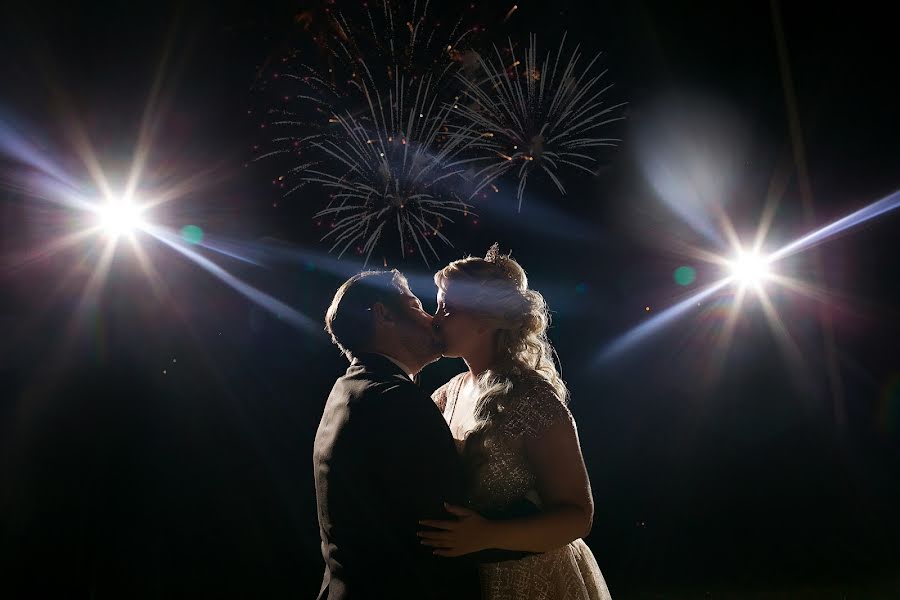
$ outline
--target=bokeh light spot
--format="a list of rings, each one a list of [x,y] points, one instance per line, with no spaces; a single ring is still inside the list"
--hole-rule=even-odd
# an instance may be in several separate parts
[[[202,229],[195,225],[187,225],[181,229],[181,235],[183,240],[190,244],[198,244],[202,242],[204,234]]]
[[[696,273],[695,269],[689,266],[680,266],[675,270],[673,275],[675,281],[678,285],[685,286],[689,285],[695,281],[696,277]]]

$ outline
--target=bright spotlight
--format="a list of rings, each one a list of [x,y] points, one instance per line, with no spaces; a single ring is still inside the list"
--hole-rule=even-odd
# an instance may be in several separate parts
[[[744,286],[757,286],[770,275],[770,271],[769,264],[770,260],[755,252],[740,251],[736,259],[729,263],[732,278],[740,284]]]
[[[132,232],[134,230],[142,227],[144,223],[141,214],[143,212],[141,207],[132,202],[121,200],[114,200],[106,203],[99,208],[98,213],[101,225],[108,235],[115,237]]]

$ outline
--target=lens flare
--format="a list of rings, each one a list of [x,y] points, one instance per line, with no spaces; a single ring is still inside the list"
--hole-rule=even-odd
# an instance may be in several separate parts
[[[674,279],[677,284],[683,286],[687,286],[693,283],[696,279],[696,271],[693,267],[684,265],[679,267],[674,271],[673,276]]]
[[[755,252],[741,250],[735,259],[729,262],[729,267],[732,278],[741,286],[749,286],[758,287],[771,276],[770,259]]]
[[[99,224],[107,235],[112,238],[117,238],[122,235],[126,235],[144,227],[145,223],[142,214],[144,209],[132,201],[121,199],[110,201],[100,206],[97,210]]]
[[[772,252],[760,252],[768,225],[761,225],[755,243],[748,248],[744,248],[734,234],[734,226],[725,220],[734,253],[730,259],[708,250],[693,248],[694,258],[724,267],[726,273],[724,277],[708,285],[694,295],[668,308],[623,334],[608,344],[597,355],[597,363],[616,357],[685,315],[693,307],[721,291],[730,283],[736,288],[730,304],[729,313],[718,348],[726,348],[734,329],[734,324],[743,306],[748,289],[752,290],[778,340],[793,362],[800,353],[797,344],[791,337],[764,285],[768,283],[802,294],[821,302],[827,302],[827,295],[815,287],[787,276],[775,269],[774,265],[787,257],[827,241],[844,232],[882,215],[900,208],[900,190],[855,212],[796,239]],[[676,271],[676,282],[680,283],[678,274],[682,267]]]

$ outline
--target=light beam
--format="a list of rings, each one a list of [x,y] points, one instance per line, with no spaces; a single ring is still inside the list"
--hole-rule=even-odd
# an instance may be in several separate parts
[[[282,302],[244,282],[207,258],[185,246],[177,234],[158,226],[147,225],[145,230],[156,238],[192,261],[233,289],[253,302],[279,318],[305,331],[314,331],[318,329],[318,325],[310,318]]]
[[[599,355],[598,360],[602,361],[610,358],[632,347],[653,333],[658,331],[684,314],[698,303],[719,291],[729,283],[733,281],[733,277],[727,277],[716,282],[706,288],[658,314],[647,321],[637,326],[606,347]]]
[[[854,227],[883,214],[900,207],[900,191],[896,191],[890,195],[863,208],[853,213],[835,221],[788,244],[771,255],[769,260],[774,261],[821,243],[834,236],[850,228]]]

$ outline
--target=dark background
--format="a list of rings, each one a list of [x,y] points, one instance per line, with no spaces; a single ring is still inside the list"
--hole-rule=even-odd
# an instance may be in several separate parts
[[[633,138],[670,107],[694,116],[678,125],[689,132],[706,117],[734,124],[743,165],[727,198],[732,219],[753,230],[772,180],[787,177],[772,236],[787,240],[896,191],[900,150],[893,24],[878,3],[836,6],[787,3],[780,7],[815,213],[805,216],[797,183],[770,3],[564,2],[523,4],[507,24],[499,24],[509,6],[476,6],[477,16],[504,36],[536,31],[548,46],[565,30],[591,50],[605,50],[615,100],[629,102],[620,145],[594,179],[576,178],[563,199],[546,182],[533,184],[520,215],[511,196],[498,195],[451,233],[457,248],[443,250],[443,260],[481,253],[496,239],[521,262],[554,311],[553,340],[562,360],[597,505],[590,544],[616,598],[777,597],[870,598],[900,595],[900,454],[900,334],[896,214],[886,215],[793,260],[791,267],[809,276],[820,259],[829,287],[841,403],[836,410],[819,303],[776,291],[775,304],[802,353],[803,367],[788,366],[757,303],[748,302],[717,381],[707,384],[716,319],[693,313],[617,360],[596,364],[593,357],[608,342],[684,294],[670,275],[684,260],[666,242],[692,235],[659,202],[643,178]],[[23,251],[45,246],[65,212],[4,184],[2,209],[3,294],[0,298],[0,525],[2,584],[16,597],[169,597],[173,596],[314,597],[322,573],[311,473],[311,446],[327,391],[346,363],[320,332],[293,329],[157,242],[143,244],[164,283],[152,287],[126,246],[117,254],[102,293],[78,307],[100,250],[92,243],[23,263]],[[275,102],[264,85],[283,53],[310,35],[294,17],[308,9],[315,29],[326,5],[275,2],[198,4],[110,2],[82,5],[33,2],[5,4],[0,49],[0,117],[15,124],[64,169],[84,172],[65,133],[80,121],[106,171],[126,168],[162,57],[168,49],[158,100],[150,106],[161,119],[147,164],[151,186],[202,173],[199,184],[171,205],[169,225],[199,224],[211,240],[233,241],[265,258],[265,268],[209,254],[229,271],[320,322],[334,289],[358,264],[327,255],[309,215],[323,204],[313,189],[300,198],[281,199],[275,164],[251,162],[254,145],[266,144],[265,110]],[[391,263],[408,273],[427,308],[435,307],[429,269],[414,257]],[[464,367],[456,360],[426,368],[422,385],[431,390]],[[18,167],[7,157],[1,164],[6,182]]]

